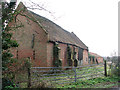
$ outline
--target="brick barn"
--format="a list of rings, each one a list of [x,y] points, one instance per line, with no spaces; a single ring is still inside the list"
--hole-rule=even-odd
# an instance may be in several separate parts
[[[65,30],[53,22],[44,17],[43,17],[32,12],[28,10],[27,9],[23,4],[24,3],[20,3],[17,8],[16,10],[20,12],[17,16],[16,14],[16,20],[14,20],[8,25],[11,26],[15,26],[19,25],[23,26],[17,29],[18,30],[13,31],[13,35],[12,39],[16,40],[20,46],[17,48],[12,49],[12,53],[14,54],[14,58],[18,58],[18,59],[30,57],[33,64],[33,66],[40,67],[50,67],[55,66],[56,59],[58,59],[60,63],[57,64],[63,64],[61,65],[62,67],[67,66],[75,66],[88,64],[88,48],[73,32],[69,32]],[[58,50],[58,53],[55,53],[55,48],[57,48],[56,51]]]
[[[95,53],[91,52],[89,52],[89,62],[88,60],[89,64],[96,64],[103,63],[103,57],[102,57],[99,55]]]

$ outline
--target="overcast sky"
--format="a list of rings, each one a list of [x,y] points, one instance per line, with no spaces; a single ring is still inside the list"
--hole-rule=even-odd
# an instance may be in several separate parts
[[[45,11],[38,10],[34,10],[34,12],[48,18],[53,21],[64,29],[70,32],[74,32],[88,47],[90,52],[93,52],[98,54],[102,56],[111,56],[112,53],[116,51],[117,53],[118,51],[118,1],[120,0],[30,0],[39,4],[44,6],[43,7],[52,12],[52,15]],[[29,4],[27,0],[21,0],[25,2],[25,4]]]

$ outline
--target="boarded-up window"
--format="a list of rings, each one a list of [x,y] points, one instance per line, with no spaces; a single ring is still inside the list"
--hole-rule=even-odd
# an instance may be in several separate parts
[[[83,49],[81,48],[79,48],[78,55],[78,60],[82,60],[83,58]]]

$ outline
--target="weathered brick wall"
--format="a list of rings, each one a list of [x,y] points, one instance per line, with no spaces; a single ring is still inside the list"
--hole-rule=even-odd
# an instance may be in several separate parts
[[[95,57],[94,59],[95,61],[93,63],[93,58],[91,58],[91,60],[90,64],[97,64],[96,60],[97,58],[98,63],[103,63],[103,58],[101,57]]]
[[[57,45],[61,48],[60,49],[59,57],[62,62],[62,67],[67,66],[66,52],[67,46],[68,45],[60,43]],[[52,67],[53,65],[53,45],[54,47],[53,43],[49,42],[47,45],[47,66]]]
[[[17,17],[17,21],[15,23],[14,21],[9,24],[11,26],[15,25],[14,26],[17,24],[18,26],[20,23],[25,26],[19,28],[14,31],[13,30],[13,35],[12,39],[16,40],[18,42],[19,46],[19,47],[15,49],[12,50],[12,52],[15,56],[13,57],[16,57],[17,51],[16,53],[16,49],[18,50],[18,59],[23,58],[31,57],[32,61],[35,64],[32,66],[47,66],[47,38],[48,40],[46,32],[39,26],[39,24],[30,19],[29,19],[25,16],[18,15]],[[32,18],[31,14],[28,13],[30,12],[25,11],[25,12],[21,14],[26,15],[27,15],[27,16]],[[33,51],[35,51],[35,59],[33,59]],[[33,33],[34,35],[34,42],[32,42],[33,38]],[[34,47],[32,49],[32,43],[34,43]]]
[[[49,67],[53,67],[53,45],[54,47],[53,43],[49,43],[51,42],[47,43],[47,66]]]
[[[75,47],[76,57],[77,61],[78,59],[78,54],[79,48],[77,47]]]
[[[103,58],[101,57],[99,57],[97,58],[99,63],[103,63]]]
[[[90,64],[97,64],[96,59],[98,58],[94,57],[94,62],[92,57],[91,56],[91,60]]]
[[[32,16],[26,9],[22,14],[23,14],[22,16],[20,15],[17,16],[17,19],[15,23],[14,21],[9,24],[10,26],[15,25],[13,26],[17,25],[21,25],[20,24],[24,25],[24,26],[17,29],[18,30],[13,31],[13,35],[12,39],[17,40],[18,44],[19,42],[19,47],[17,48],[12,49],[11,51],[14,55],[14,58],[17,58],[18,55],[18,59],[23,58],[31,57],[32,61],[34,65],[32,66],[41,66],[39,67],[53,66],[53,44],[49,42],[48,41],[48,36],[46,32],[47,31],[44,31],[42,27],[36,22],[33,21],[35,20]],[[67,45],[65,44],[59,43],[59,46],[61,50],[60,53],[60,58],[62,61],[62,66],[67,66],[66,51],[67,53]],[[85,50],[83,52],[83,65],[88,64],[88,52],[89,51]],[[72,50],[73,53],[73,47],[75,47],[75,51],[77,52],[76,57],[78,60],[78,47],[77,47],[70,45],[70,46]],[[19,9],[23,8],[23,7],[22,5],[17,8]],[[33,39],[33,33],[34,35],[34,42]],[[34,47],[32,48],[33,43],[34,43]],[[28,18],[29,16],[30,18],[30,19]],[[26,16],[27,14],[27,18]]]
[[[60,58],[62,61],[62,66],[64,67],[68,65],[67,62],[67,45],[65,44],[59,43],[60,51]]]
[[[88,51],[87,50],[83,50],[83,65],[89,64],[88,63]]]
[[[68,66],[67,57],[67,44],[59,43],[58,45],[60,48],[59,58],[61,59],[62,63],[62,67]],[[50,41],[47,45],[47,66],[50,66],[48,67],[53,66],[53,43],[50,43]],[[83,65],[88,64],[88,52],[89,51],[85,50],[83,52]],[[72,51],[73,53],[73,48],[75,47],[76,57],[77,60],[78,58],[78,52],[79,48],[74,46],[70,45]],[[87,57],[87,62],[86,60]],[[73,62],[73,64],[72,67],[74,64]]]

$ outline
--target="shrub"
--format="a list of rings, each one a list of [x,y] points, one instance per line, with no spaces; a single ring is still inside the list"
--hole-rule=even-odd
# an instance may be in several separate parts
[[[119,73],[118,73],[120,69],[119,67],[120,63],[119,65],[120,62],[118,62],[118,57],[117,56],[113,56],[111,59],[111,64],[109,64],[109,66],[108,75],[113,76],[118,76]]]

